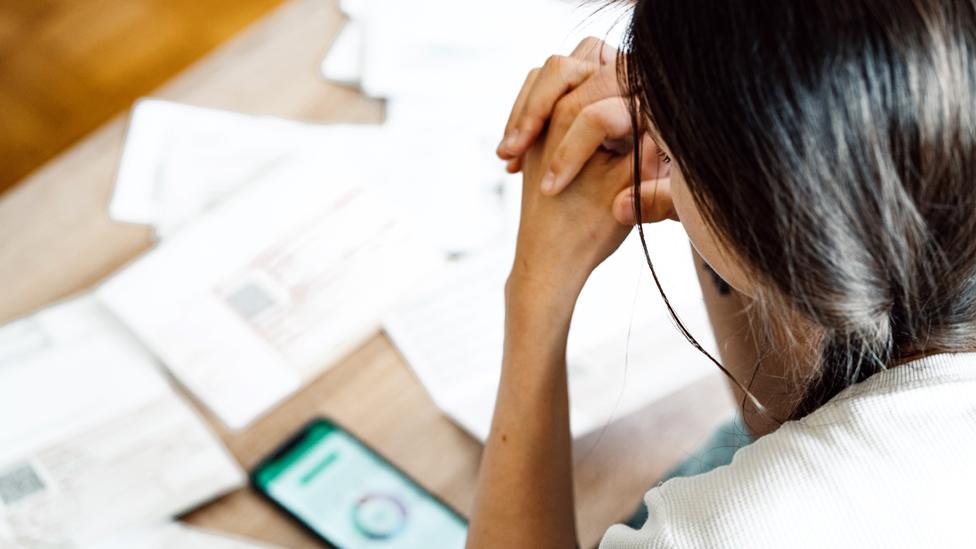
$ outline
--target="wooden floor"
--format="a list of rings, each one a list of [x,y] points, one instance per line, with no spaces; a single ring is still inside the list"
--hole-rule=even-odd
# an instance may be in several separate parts
[[[283,1],[280,0],[0,0],[0,193],[119,112],[128,108],[134,99],[156,87]]]

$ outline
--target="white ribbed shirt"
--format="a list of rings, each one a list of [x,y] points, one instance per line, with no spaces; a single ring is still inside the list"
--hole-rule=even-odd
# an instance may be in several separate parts
[[[935,355],[887,370],[847,389],[804,419],[786,423],[774,432],[739,450],[730,464],[697,476],[671,479],[648,491],[645,498],[650,517],[640,531],[616,524],[605,533],[600,549],[701,548],[976,548],[976,353]]]

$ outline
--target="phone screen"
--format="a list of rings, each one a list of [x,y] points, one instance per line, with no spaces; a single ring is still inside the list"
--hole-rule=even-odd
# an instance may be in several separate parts
[[[327,541],[341,548],[373,548],[396,549],[419,548],[460,548],[464,546],[467,527],[465,520],[351,435],[332,423],[323,420],[312,423],[297,442],[263,463],[253,474],[255,485],[263,492]]]

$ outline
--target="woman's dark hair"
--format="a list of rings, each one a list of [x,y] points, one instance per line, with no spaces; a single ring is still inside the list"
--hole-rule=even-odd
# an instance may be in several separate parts
[[[758,281],[760,309],[787,309],[812,329],[801,337],[819,357],[814,374],[805,378],[791,418],[803,417],[847,387],[915,355],[976,350],[976,7],[972,1],[874,0],[774,0],[743,2],[720,0],[638,0],[623,50],[624,83],[632,100],[635,119],[649,121],[670,150],[705,221]]]

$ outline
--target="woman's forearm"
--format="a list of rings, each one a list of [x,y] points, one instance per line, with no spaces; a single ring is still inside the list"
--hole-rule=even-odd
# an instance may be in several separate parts
[[[516,548],[573,547],[576,543],[565,353],[569,324],[575,299],[546,295],[546,291],[510,282],[507,293],[505,349],[500,384],[491,430],[482,459],[478,490],[469,530],[468,547],[497,547]]]

